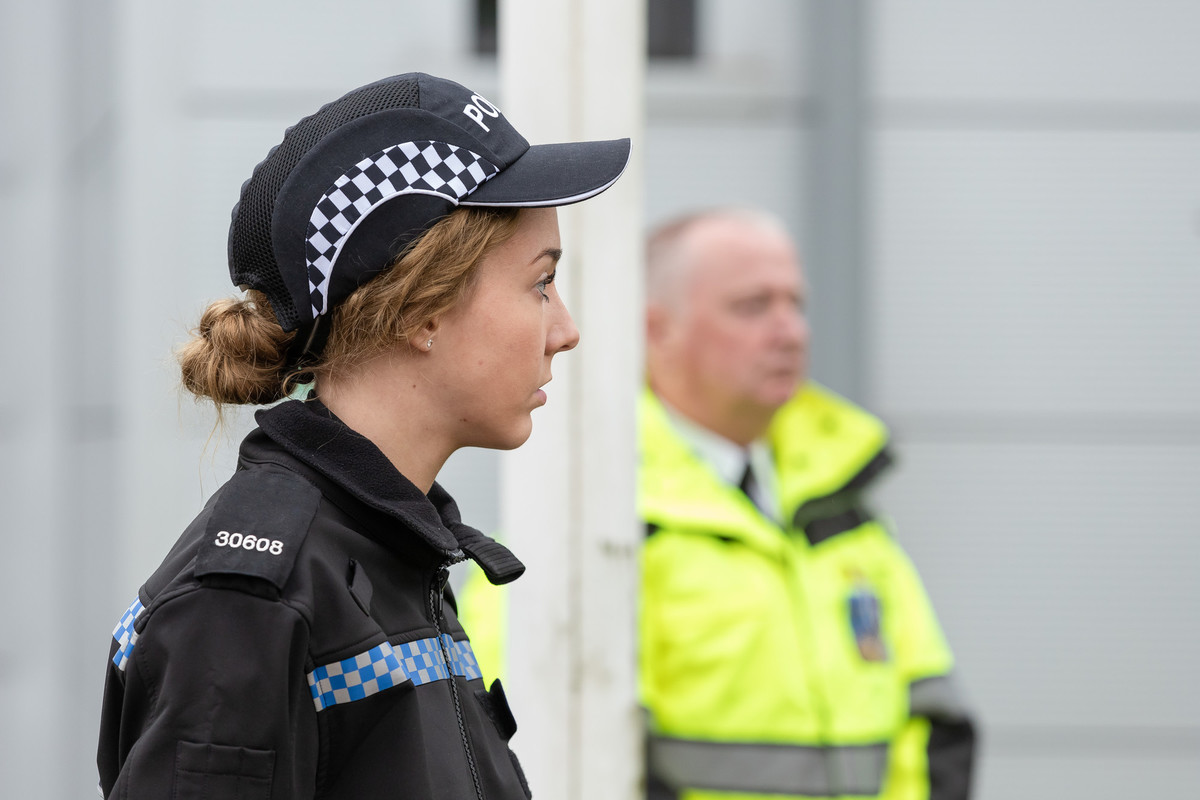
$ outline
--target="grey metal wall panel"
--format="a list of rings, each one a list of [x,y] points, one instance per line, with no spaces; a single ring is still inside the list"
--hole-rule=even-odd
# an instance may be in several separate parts
[[[679,213],[712,206],[739,205],[762,206],[778,214],[797,232],[803,211],[800,192],[804,178],[804,136],[794,120],[744,118],[731,120],[723,117],[699,125],[696,120],[658,122],[648,131],[645,145],[647,219],[652,224]]]
[[[898,521],[899,536],[924,575],[984,720],[984,755],[978,783],[983,798],[1193,796],[1200,788],[1200,694],[1195,687],[1200,650],[1188,634],[1200,620],[1200,550],[1194,531],[1200,508],[1200,334],[1197,214],[1200,210],[1200,63],[1191,33],[1200,25],[1200,5],[1170,2],[988,0],[978,3],[920,0],[875,4],[873,60],[876,98],[868,353],[869,397],[896,429],[902,467],[883,491],[882,504]]]
[[[870,300],[874,330],[873,397],[882,409],[895,412],[1196,414],[1200,387],[1200,240],[1195,223],[1200,209],[1200,132],[929,131],[883,130],[876,136],[877,186]]]
[[[52,439],[53,417],[48,413],[25,413],[16,418],[21,430],[9,430],[0,442],[0,477],[3,483],[5,560],[0,568],[0,601],[8,612],[0,629],[0,698],[4,711],[5,724],[0,726],[0,774],[14,796],[39,797],[49,785],[56,792],[64,788],[60,774],[55,772],[55,742],[68,700],[66,684],[68,650],[58,628],[68,611],[55,583],[63,576],[56,558],[61,552],[55,488],[57,459]],[[37,378],[36,373],[25,372],[25,379]],[[34,357],[45,351],[33,350]]]
[[[219,297],[234,295],[237,291],[230,281],[227,263],[227,240],[232,208],[238,200],[241,186],[255,167],[282,140],[284,129],[307,111],[301,100],[290,97],[277,107],[272,106],[255,114],[233,111],[227,114],[198,115],[188,121],[186,147],[189,157],[180,174],[180,190],[172,200],[179,214],[188,220],[178,273],[172,281],[178,296],[176,312],[188,314],[181,321],[181,328],[192,324],[206,303]]]
[[[1099,101],[1143,106],[1164,103],[1195,103],[1200,95],[1200,65],[1197,61],[1195,39],[1200,26],[1200,4],[1175,0],[979,0],[967,4],[953,0],[883,0],[874,4],[876,15],[873,55],[878,96],[888,100],[956,100],[985,105],[996,101],[1029,104],[1060,102],[1072,105]]]
[[[1200,764],[1194,757],[1148,752],[1121,751],[1064,758],[1027,753],[1019,756],[990,754],[977,800],[1063,800],[1067,798],[1086,798],[1090,800],[1128,800],[1132,798],[1171,797],[1175,798],[1194,797],[1200,792]]]
[[[437,73],[439,68],[465,69],[471,53],[474,0],[449,0],[420,4],[358,0],[330,3],[319,0],[291,0],[287,2],[245,3],[232,0],[183,4],[180,23],[191,44],[180,52],[191,89],[204,92],[285,91],[300,92],[319,103],[364,83],[411,69]]]
[[[55,749],[62,727],[79,695],[69,680],[74,645],[64,634],[70,609],[62,585],[74,578],[65,560],[69,541],[64,532],[64,509],[73,501],[60,473],[66,449],[63,421],[67,387],[61,359],[72,321],[57,301],[68,287],[65,259],[70,255],[67,232],[73,220],[62,211],[70,179],[65,156],[75,142],[66,125],[69,67],[65,62],[66,37],[54,35],[65,27],[63,4],[51,2],[29,5],[6,4],[0,14],[0,142],[7,152],[0,159],[0,238],[5,242],[1,269],[6,295],[0,320],[5,386],[0,408],[0,488],[4,558],[0,562],[0,603],[6,612],[0,625],[0,697],[5,721],[0,727],[0,770],[7,795],[33,797],[70,790],[67,771],[60,768]],[[28,41],[39,42],[38,48],[22,47]]]
[[[808,64],[804,44],[808,28],[810,0],[696,0],[700,42],[698,55],[703,62],[710,65],[717,64],[743,76],[753,72],[765,73],[782,77],[789,82],[804,83]]]
[[[1200,539],[1194,532],[1200,513],[1200,446],[972,442],[931,444],[907,438],[898,428],[899,470],[882,490],[879,506],[894,518],[899,539],[923,575],[961,665],[967,685],[989,727],[1077,727],[1124,728],[1134,740],[1142,728],[1182,728],[1200,737],[1199,647],[1191,635],[1200,609]]]

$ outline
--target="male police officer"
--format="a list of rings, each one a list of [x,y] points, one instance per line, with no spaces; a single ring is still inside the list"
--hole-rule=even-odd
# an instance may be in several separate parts
[[[806,378],[809,330],[804,316],[804,282],[792,243],[778,220],[756,211],[724,210],[693,214],[659,227],[648,242],[646,323],[648,382],[639,406],[639,511],[649,530],[642,555],[640,631],[640,687],[649,718],[648,763],[652,796],[688,798],[811,797],[963,798],[969,791],[974,729],[951,681],[952,657],[917,574],[904,553],[864,503],[864,493],[889,463],[887,431],[877,419]]]

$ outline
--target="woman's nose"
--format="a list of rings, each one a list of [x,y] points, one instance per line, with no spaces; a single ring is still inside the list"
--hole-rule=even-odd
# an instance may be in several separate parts
[[[568,351],[576,347],[580,339],[580,334],[568,309],[559,299],[557,303],[556,316],[551,325],[547,338],[547,354],[552,355],[556,353]]]

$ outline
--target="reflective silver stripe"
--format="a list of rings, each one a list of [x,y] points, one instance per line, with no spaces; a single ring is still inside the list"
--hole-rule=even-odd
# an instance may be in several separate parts
[[[821,747],[700,741],[651,736],[649,741],[648,762],[649,771],[674,789],[687,788],[754,793],[820,796],[853,795],[875,795],[881,791],[887,762],[887,743],[859,746]]]
[[[941,719],[965,719],[968,715],[968,707],[953,675],[944,675],[919,680],[910,684],[909,693],[910,715]]]

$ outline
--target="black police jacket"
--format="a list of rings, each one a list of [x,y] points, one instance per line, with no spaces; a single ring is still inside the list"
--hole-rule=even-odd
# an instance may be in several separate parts
[[[461,522],[454,500],[436,484],[427,496],[404,478],[372,443],[343,424],[317,402],[289,401],[257,414],[259,426],[242,444],[238,469],[181,536],[115,629],[104,695],[98,753],[101,790],[106,798],[296,800],[303,798],[506,800],[530,797],[522,771],[507,742],[517,728],[498,681],[486,690],[446,584],[448,566],[471,555],[497,584],[513,580],[525,569],[504,547]]]

